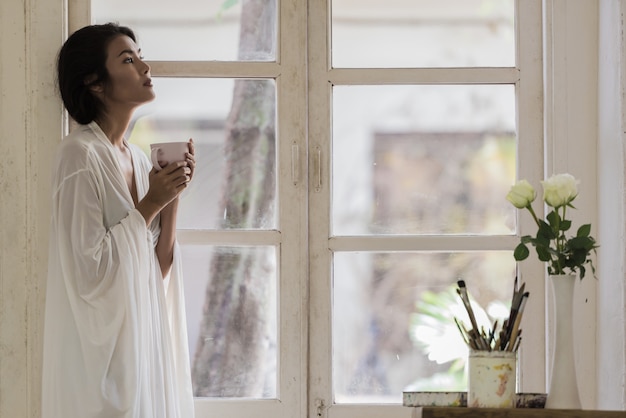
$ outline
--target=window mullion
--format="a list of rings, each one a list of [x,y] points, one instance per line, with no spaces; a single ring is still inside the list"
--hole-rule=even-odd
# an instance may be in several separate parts
[[[541,42],[542,24],[542,2],[538,0],[528,1],[518,1],[516,6],[517,66],[520,72],[520,80],[516,86],[517,105],[518,161],[517,179],[526,179],[536,186],[544,177],[543,160],[543,68],[537,64],[542,62],[542,46]],[[520,264],[521,280],[525,281],[531,296],[528,300],[524,320],[526,324],[533,324],[532,327],[525,326],[524,341],[519,352],[520,366],[520,389],[526,392],[545,392],[546,355],[545,334],[545,311],[546,289],[544,277],[546,267],[533,256],[524,262]],[[530,217],[518,211],[518,223],[520,235],[536,234],[536,226]],[[536,206],[540,217],[544,208]]]

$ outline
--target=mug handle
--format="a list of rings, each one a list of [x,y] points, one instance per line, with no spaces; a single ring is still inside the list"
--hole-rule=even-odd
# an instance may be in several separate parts
[[[155,147],[151,149],[151,160],[154,167],[157,171],[161,170],[162,168],[158,162],[158,152],[160,149],[159,147]]]

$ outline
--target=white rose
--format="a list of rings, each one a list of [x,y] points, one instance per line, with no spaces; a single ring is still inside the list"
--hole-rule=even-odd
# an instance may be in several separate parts
[[[546,204],[554,208],[565,206],[571,202],[578,194],[577,186],[578,182],[572,175],[566,173],[564,174],[560,174],[554,175],[548,179],[541,182],[544,192],[543,199]]]
[[[535,200],[536,196],[536,192],[530,183],[526,180],[521,180],[512,186],[506,197],[506,199],[516,207],[520,209],[525,208],[531,204]]]

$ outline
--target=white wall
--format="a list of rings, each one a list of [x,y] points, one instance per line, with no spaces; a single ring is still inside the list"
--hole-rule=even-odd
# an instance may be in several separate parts
[[[44,282],[46,267],[50,165],[47,160],[61,136],[61,105],[54,92],[53,73],[54,58],[63,38],[63,0],[2,0],[0,4],[0,127],[2,135],[0,143],[0,417],[39,417],[40,377]]]
[[[600,10],[599,23],[602,28],[599,41],[599,72],[598,129],[599,185],[598,189],[599,207],[599,234],[602,245],[599,251],[598,260],[600,275],[598,298],[598,323],[603,324],[598,329],[598,407],[604,409],[622,409],[626,403],[624,374],[626,361],[625,338],[626,317],[624,311],[625,275],[624,266],[626,226],[624,222],[625,198],[624,189],[625,165],[624,132],[625,110],[623,100],[626,76],[623,27],[622,22],[626,4],[623,0],[602,0]]]

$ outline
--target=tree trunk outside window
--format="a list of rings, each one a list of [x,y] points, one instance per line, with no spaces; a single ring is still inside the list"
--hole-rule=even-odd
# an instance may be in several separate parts
[[[195,397],[263,397],[274,391],[275,362],[267,360],[276,356],[272,336],[274,324],[268,323],[276,317],[267,313],[274,289],[271,278],[275,276],[275,263],[264,249],[242,247],[232,252],[216,251],[211,261],[210,278],[207,288],[200,331],[192,371]],[[221,198],[220,213],[224,213],[222,229],[254,229],[265,228],[273,222],[275,212],[276,172],[275,93],[274,84],[265,80],[237,80],[234,87],[232,107],[227,121],[225,155],[226,164]],[[276,0],[242,0],[239,54],[240,59],[249,60],[273,51],[275,43]]]

